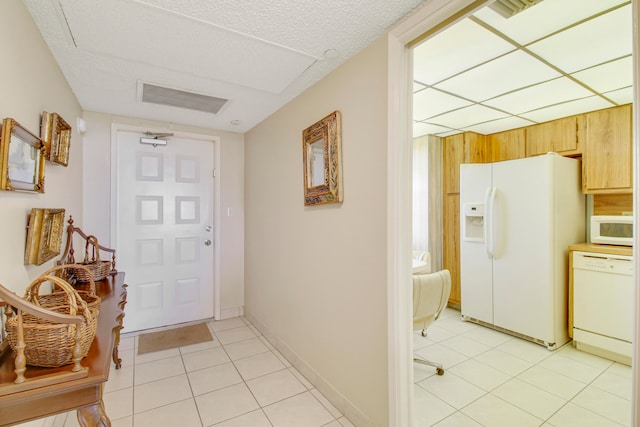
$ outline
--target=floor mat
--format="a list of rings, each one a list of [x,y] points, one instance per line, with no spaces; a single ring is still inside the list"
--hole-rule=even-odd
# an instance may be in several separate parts
[[[138,354],[142,354],[152,352],[191,345],[213,340],[213,337],[206,323],[193,325],[160,331],[142,334],[138,338]]]

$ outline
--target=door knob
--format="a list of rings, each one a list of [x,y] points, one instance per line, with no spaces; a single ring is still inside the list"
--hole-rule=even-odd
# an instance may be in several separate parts
[[[209,246],[213,243],[212,242],[211,240],[207,240],[203,243],[207,246]]]

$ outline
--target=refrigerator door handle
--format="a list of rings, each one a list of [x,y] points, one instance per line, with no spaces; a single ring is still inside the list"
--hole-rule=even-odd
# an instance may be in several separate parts
[[[495,258],[494,235],[494,210],[496,194],[496,187],[492,187],[490,195],[489,208],[488,226],[487,251],[490,258]]]
[[[490,208],[489,204],[492,187],[487,187],[485,194],[485,215],[483,223],[483,230],[485,246],[486,253],[488,258],[490,259],[492,258],[492,254],[490,250]]]

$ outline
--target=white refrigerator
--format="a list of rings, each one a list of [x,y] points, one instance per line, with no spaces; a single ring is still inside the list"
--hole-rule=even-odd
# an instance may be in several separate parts
[[[461,314],[464,319],[506,331],[554,349],[568,342],[567,302],[568,284],[568,245],[585,241],[585,197],[581,192],[580,161],[551,153],[542,156],[484,164],[461,164],[460,169],[460,221],[461,227],[460,258],[461,286]]]

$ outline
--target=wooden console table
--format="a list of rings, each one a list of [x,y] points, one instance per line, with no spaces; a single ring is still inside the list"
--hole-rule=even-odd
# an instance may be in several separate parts
[[[77,409],[79,424],[85,427],[102,426],[109,427],[111,423],[105,411],[102,396],[103,385],[108,380],[111,361],[119,368],[121,361],[118,356],[118,348],[126,298],[126,284],[124,284],[124,272],[109,274],[106,279],[96,282],[96,292],[102,299],[95,340],[91,345],[88,355],[81,362],[83,366],[89,368],[88,375],[83,378],[75,379],[64,382],[0,396],[0,426],[8,426]],[[0,384],[12,383],[16,378],[14,363],[15,358],[10,349],[5,355],[0,355]],[[69,370],[69,366],[57,368],[41,368],[29,366],[24,376],[29,379],[53,374]]]

